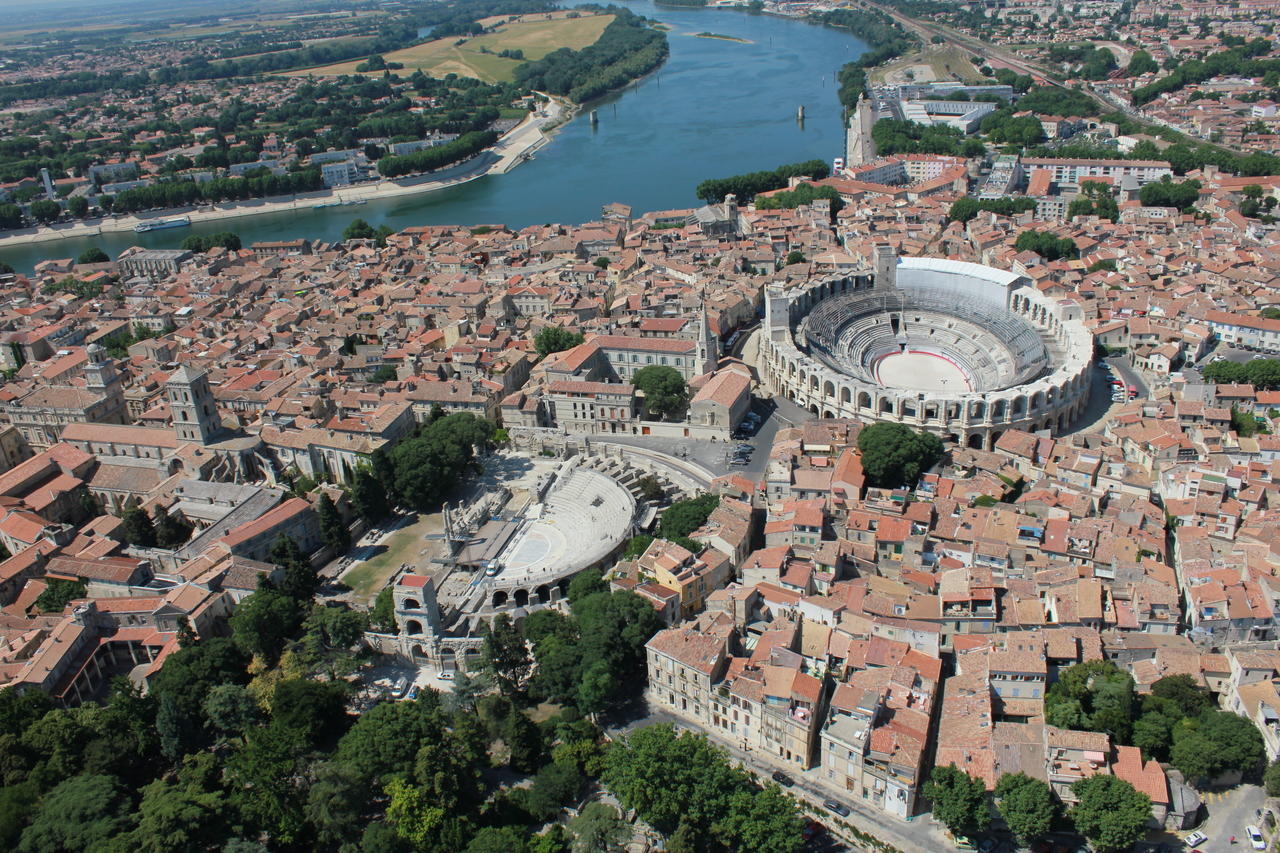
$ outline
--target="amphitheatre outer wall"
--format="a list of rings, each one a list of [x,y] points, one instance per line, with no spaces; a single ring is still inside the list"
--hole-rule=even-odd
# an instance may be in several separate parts
[[[788,290],[775,285],[766,290],[766,312],[758,366],[764,384],[820,417],[845,417],[874,422],[897,422],[932,432],[947,440],[977,449],[991,449],[1006,429],[1059,432],[1066,429],[1084,410],[1088,402],[1094,338],[1084,324],[1082,306],[1071,300],[1045,297],[1022,275],[981,265],[934,258],[898,258],[883,249],[877,253],[874,269],[831,275]],[[1039,340],[1024,353],[1001,352],[1002,363],[989,368],[995,378],[969,389],[941,390],[889,386],[813,345],[806,321],[824,302],[867,303],[883,295],[886,305],[924,293],[944,294],[955,308],[932,311],[934,319],[944,314],[952,329],[940,329],[973,351],[987,344],[997,345],[1007,327],[1035,333]],[[893,332],[906,331],[913,309],[907,307],[870,322],[892,323]],[[993,329],[982,330],[984,316],[992,317]],[[927,322],[917,332],[922,336],[933,334]],[[946,347],[937,350],[944,357],[953,357]],[[966,341],[961,332],[973,332]]]

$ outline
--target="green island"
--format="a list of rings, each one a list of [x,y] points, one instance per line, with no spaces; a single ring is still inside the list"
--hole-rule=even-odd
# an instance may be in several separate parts
[[[733,36],[722,34],[703,31],[695,34],[696,38],[712,39],[733,42],[744,44],[753,44],[751,40]]]

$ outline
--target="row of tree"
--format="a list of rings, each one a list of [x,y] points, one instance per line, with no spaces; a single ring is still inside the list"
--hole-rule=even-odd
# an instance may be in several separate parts
[[[385,177],[393,178],[405,175],[433,171],[467,159],[493,145],[498,140],[498,133],[492,130],[484,130],[467,133],[454,140],[400,156],[388,155],[378,160],[378,171]]]
[[[981,140],[966,137],[960,129],[941,125],[927,125],[912,121],[886,118],[876,122],[872,129],[872,137],[876,145],[877,152],[883,155],[928,153],[952,156],[979,157],[986,151]]]
[[[1098,774],[1075,782],[1071,788],[1076,802],[1065,815],[1098,853],[1116,853],[1126,850],[1145,836],[1151,813],[1151,799],[1124,780],[1107,774]],[[992,819],[991,800],[983,780],[968,775],[954,765],[935,767],[922,792],[932,803],[934,817],[941,822],[956,836],[971,837],[987,829]],[[996,809],[1020,845],[1029,846],[1049,833],[1060,814],[1059,804],[1047,783],[1022,773],[1002,775],[992,792]]]
[[[584,103],[623,86],[655,69],[665,61],[670,50],[665,32],[651,28],[645,19],[624,8],[611,6],[609,10],[615,17],[595,43],[576,51],[566,48],[560,48],[535,61],[526,63],[516,68],[514,73],[517,84],[528,89],[566,96],[575,103]]]
[[[240,177],[223,177],[201,182],[190,180],[168,180],[145,186],[124,190],[114,197],[113,209],[117,212],[128,213],[153,209],[189,206],[203,202],[219,202],[287,195],[323,189],[323,183],[319,169],[310,168],[302,171],[276,175],[264,169],[262,174]]]
[[[695,195],[710,204],[722,202],[727,195],[733,194],[741,201],[755,198],[758,194],[786,188],[792,177],[805,177],[817,180],[826,179],[830,174],[830,167],[823,161],[817,159],[780,166],[773,170],[752,172],[724,178],[703,180],[695,189]]]
[[[899,57],[919,44],[918,40],[886,14],[872,10],[837,9],[817,14],[811,18],[824,25],[852,32],[871,49],[854,60],[843,65],[837,75],[839,84],[838,97],[847,110],[853,110],[866,90],[866,71]]]
[[[1202,373],[1205,379],[1211,382],[1227,384],[1249,384],[1260,390],[1280,390],[1280,359],[1268,358],[1257,358],[1241,364],[1227,360],[1216,361],[1203,368]]]

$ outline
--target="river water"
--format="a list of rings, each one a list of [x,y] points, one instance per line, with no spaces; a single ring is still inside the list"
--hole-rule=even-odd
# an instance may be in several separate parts
[[[670,58],[657,72],[582,111],[527,162],[502,175],[490,175],[460,186],[428,194],[370,201],[366,205],[260,215],[147,234],[121,233],[0,249],[0,260],[28,272],[41,259],[73,257],[92,245],[101,247],[113,257],[128,246],[177,247],[187,235],[233,230],[245,243],[300,238],[335,240],[354,217],[396,228],[432,224],[504,224],[514,227],[553,222],[576,223],[598,218],[603,204],[616,201],[631,205],[637,213],[698,205],[693,190],[699,181],[814,158],[829,161],[843,153],[843,130],[835,76],[840,66],[864,53],[865,44],[846,33],[795,20],[728,10],[656,6],[649,0],[628,0],[626,7],[669,25]],[[695,37],[703,31],[745,39],[750,43]],[[598,126],[590,125],[591,108],[598,110]],[[805,106],[805,122],[796,121],[799,106]]]

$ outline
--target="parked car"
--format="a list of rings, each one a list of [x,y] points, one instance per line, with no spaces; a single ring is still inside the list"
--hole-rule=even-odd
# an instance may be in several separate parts
[[[1246,833],[1254,850],[1267,850],[1267,844],[1257,826],[1250,825],[1246,827]]]
[[[773,781],[784,787],[791,787],[795,784],[793,779],[788,775],[781,771],[774,771],[771,775]]]
[[[817,821],[810,819],[806,823],[802,831],[802,838],[805,842],[809,842],[821,836],[825,831],[825,826]]]
[[[453,680],[455,675],[454,670],[442,670],[439,674],[439,678],[442,680]]]
[[[835,800],[828,799],[823,801],[823,806],[830,811],[843,817],[848,817],[851,813],[849,808],[845,805]]]
[[[1187,836],[1183,839],[1184,845],[1188,848],[1192,848],[1207,842],[1208,838],[1203,832],[1197,831]]]

